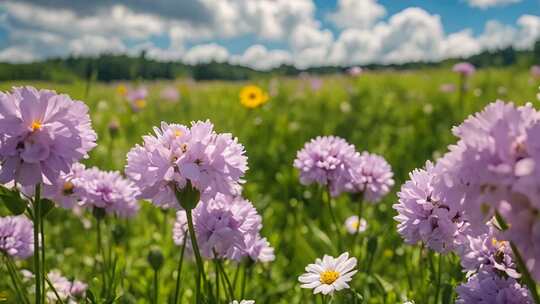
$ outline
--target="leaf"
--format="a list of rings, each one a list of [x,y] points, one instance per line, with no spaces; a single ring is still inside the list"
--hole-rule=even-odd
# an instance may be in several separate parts
[[[442,303],[445,304],[450,304],[452,299],[453,289],[452,285],[450,284],[444,284],[444,286],[442,294]]]
[[[2,187],[0,190],[0,201],[4,203],[7,209],[14,215],[19,215],[23,213],[26,209],[28,202],[22,198],[21,199],[20,193],[16,190],[12,190]]]
[[[387,294],[393,290],[393,285],[388,282],[378,274],[374,274],[374,276],[377,282],[380,286],[386,295]]]

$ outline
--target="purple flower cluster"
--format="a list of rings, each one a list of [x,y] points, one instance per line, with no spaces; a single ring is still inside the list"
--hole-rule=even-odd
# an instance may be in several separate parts
[[[265,239],[260,237],[260,231],[262,227],[262,219],[250,202],[240,197],[233,197],[219,194],[213,199],[200,202],[193,211],[194,225],[195,231],[202,256],[207,259],[218,258],[225,258],[238,261],[247,255],[256,261],[268,262],[274,259],[273,250]],[[185,237],[189,237],[187,230],[187,221],[186,212],[182,210],[177,212],[177,219],[174,226],[173,233],[174,242],[178,245],[182,245]],[[190,249],[190,241],[185,244]]]
[[[32,87],[15,88],[9,93],[0,93],[0,161],[2,165],[0,169],[0,183],[15,181],[24,186],[32,186],[40,183],[51,184],[58,178],[61,173],[68,173],[72,164],[87,156],[88,151],[95,147],[96,134],[92,128],[87,106],[82,101],[75,101],[66,95],[60,95],[48,90],[38,90]]]
[[[10,256],[23,259],[32,255],[34,251],[33,223],[30,220],[23,216],[8,216],[6,217],[0,217],[0,252],[4,252]]]
[[[149,135],[143,137],[144,144],[135,146],[128,154],[128,161],[125,174],[141,189],[138,199],[150,199],[155,205],[165,208],[179,208],[180,205],[174,193],[185,188],[189,179],[192,186],[200,192],[203,200],[214,197],[219,193],[227,195],[238,195],[241,189],[242,177],[248,168],[244,148],[231,134],[217,134],[213,129],[213,125],[208,121],[204,122],[200,121],[192,123],[191,129],[183,125],[162,123],[160,128],[154,128],[155,136]]]
[[[520,285],[514,278],[501,276],[490,268],[482,269],[477,273],[469,277],[467,282],[457,287],[456,290],[458,297],[455,304],[474,304],[479,303],[510,304],[531,304],[533,303],[528,290]]]
[[[43,190],[43,196],[50,199],[56,203],[61,207],[67,209],[76,209],[81,207],[80,202],[85,192],[85,166],[80,163],[76,163],[71,166],[71,170],[67,173],[61,173],[57,179],[50,185],[44,185]],[[27,189],[32,192],[33,194],[33,189]]]
[[[450,151],[431,168],[426,171],[415,171],[411,176],[411,180],[404,185],[399,195],[401,201],[395,206],[399,214],[396,218],[400,223],[398,228],[405,238],[414,241],[421,239],[418,234],[413,233],[425,217],[426,209],[425,200],[446,210],[445,224],[430,222],[433,232],[430,237],[440,238],[440,233],[432,234],[443,226],[448,242],[455,231],[460,231],[459,225],[466,227],[468,231],[461,233],[474,237],[482,235],[489,230],[488,223],[497,211],[508,224],[509,229],[501,233],[498,239],[510,241],[516,245],[536,280],[540,280],[540,219],[538,215],[540,208],[540,196],[537,189],[540,188],[540,171],[537,166],[540,162],[540,114],[529,104],[518,107],[511,103],[498,101],[489,105],[482,111],[468,118],[459,126],[454,128],[453,132],[459,139],[457,144],[450,147]]]
[[[388,194],[394,184],[392,168],[385,159],[378,155],[367,152],[362,152],[359,158],[359,165],[353,168],[353,177],[351,182],[353,190],[349,192],[360,192],[364,194],[364,199],[370,202],[379,202],[384,196]]]
[[[398,231],[408,244],[414,244],[421,241],[425,243],[429,248],[438,252],[444,253],[455,250],[461,243],[462,233],[466,229],[466,225],[463,221],[461,216],[460,209],[446,203],[440,199],[434,188],[434,171],[436,170],[431,162],[427,162],[424,169],[417,169],[410,173],[410,180],[405,183],[398,194],[399,202],[392,207],[397,210],[398,214],[394,219],[398,222]]]
[[[88,289],[88,285],[80,281],[71,281],[65,277],[61,275],[61,273],[57,271],[52,271],[47,274],[48,279],[54,288],[55,291],[49,289],[46,293],[46,297],[49,303],[56,303],[59,297],[62,302],[70,304],[74,304],[78,303],[84,299],[86,294],[86,290]]]
[[[127,218],[134,216],[139,211],[139,205],[136,198],[139,194],[139,190],[133,182],[122,177],[118,171],[102,171],[94,167],[84,171],[83,175],[84,185],[84,192],[82,196],[82,206],[89,208],[98,208],[102,209],[108,214],[113,214],[120,217]]]
[[[356,151],[354,146],[341,138],[333,136],[326,136],[313,139],[309,142],[298,152],[293,166],[300,171],[300,182],[304,185],[309,185],[315,183],[327,187],[334,198],[344,192],[360,192],[364,193],[364,198],[369,201],[376,202],[389,192],[390,188],[394,183],[392,178],[393,174],[389,165],[383,158],[377,155],[364,152],[361,154]]]
[[[454,65],[452,69],[454,73],[455,72],[458,73],[464,76],[469,76],[473,75],[476,71],[476,70],[475,66],[470,63],[466,62],[462,62]]]

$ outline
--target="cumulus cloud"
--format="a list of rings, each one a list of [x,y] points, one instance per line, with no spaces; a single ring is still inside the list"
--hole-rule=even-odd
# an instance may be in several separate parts
[[[338,0],[337,11],[328,15],[328,19],[334,23],[338,28],[355,28],[366,29],[371,27],[378,20],[386,15],[386,9],[381,5],[377,3],[377,0]]]
[[[208,44],[203,44],[192,47],[183,57],[183,61],[189,64],[208,63],[213,61],[218,62],[224,62],[228,60],[229,56],[228,50],[222,46],[214,43]]]
[[[471,29],[467,29],[448,35],[442,43],[442,57],[449,58],[461,58],[473,55],[478,53],[483,49],[479,41],[473,37]]]
[[[253,68],[259,70],[268,70],[277,67],[281,66],[283,64],[288,64],[292,63],[292,58],[290,53],[284,50],[268,50],[264,45],[257,44],[247,48],[242,55],[238,55],[232,56],[230,62],[234,64],[237,64]]]
[[[477,7],[482,9],[486,9],[492,7],[510,5],[508,4],[513,4],[521,2],[521,0],[466,0],[468,4],[472,7]]]

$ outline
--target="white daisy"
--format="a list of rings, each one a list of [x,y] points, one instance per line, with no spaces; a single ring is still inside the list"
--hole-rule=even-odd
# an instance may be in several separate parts
[[[239,302],[236,300],[233,301],[228,304],[255,304],[255,301],[253,300],[242,300]]]
[[[318,258],[315,262],[315,264],[310,264],[305,268],[306,273],[301,275],[298,280],[302,283],[301,287],[304,288],[314,289],[313,294],[321,293],[325,295],[350,287],[347,283],[352,280],[352,276],[358,271],[352,269],[356,268],[357,261],[355,257],[349,258],[348,252],[345,252],[337,258],[325,255],[322,260]]]
[[[367,227],[367,222],[366,220],[355,215],[346,219],[345,224],[347,230],[350,234],[354,234],[358,232],[361,233],[366,231]]]

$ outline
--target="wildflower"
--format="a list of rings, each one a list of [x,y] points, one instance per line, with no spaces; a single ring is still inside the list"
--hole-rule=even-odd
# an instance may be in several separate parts
[[[180,97],[180,94],[178,90],[173,86],[168,86],[161,91],[161,98],[167,101],[174,102],[178,101]]]
[[[32,87],[13,88],[12,93],[0,93],[0,162],[2,166],[0,170],[0,183],[6,183],[14,180],[24,186],[31,186],[41,183],[50,184],[56,180],[61,172],[67,173],[73,163],[87,156],[87,152],[96,146],[96,134],[92,128],[87,106],[82,101],[73,101],[66,95],[58,95],[54,91],[38,90]]]
[[[252,234],[245,234],[244,239],[245,251],[252,261],[265,263],[270,262],[275,260],[274,249],[267,240],[266,238],[261,238],[259,234],[255,234],[251,233]]]
[[[467,282],[457,287],[456,290],[458,297],[455,304],[493,303],[522,304],[533,304],[529,291],[518,283],[514,278],[508,277],[500,276],[490,268],[487,267],[482,269],[477,273],[469,277]]]
[[[362,74],[363,70],[361,67],[355,66],[348,69],[347,72],[349,75],[354,77],[358,76]]]
[[[126,98],[135,112],[137,112],[145,108],[147,104],[147,103],[146,99],[148,95],[148,91],[146,87],[138,87],[140,88],[132,89],[128,90],[127,95],[126,93]]]
[[[348,192],[362,192],[365,200],[375,203],[380,201],[390,190],[394,184],[393,173],[389,164],[384,158],[378,155],[366,152],[362,152],[359,158],[359,164],[354,166],[352,169],[352,179],[350,185],[353,188]]]
[[[530,69],[530,73],[533,78],[539,79],[540,77],[540,66],[538,65],[532,65]]]
[[[444,93],[450,93],[455,92],[456,88],[454,84],[446,83],[448,84],[442,84],[439,88],[440,91]]]
[[[297,152],[297,156],[294,162],[294,167],[300,171],[300,182],[304,185],[309,185],[315,183],[328,187],[332,196],[338,196],[341,192],[345,191],[353,178],[353,169],[359,165],[360,161],[359,153],[356,152],[354,147],[341,138],[333,136],[326,136],[313,139],[304,146],[301,150]]]
[[[47,300],[51,303],[56,303],[59,297],[64,303],[73,304],[79,303],[79,301],[85,298],[86,292],[88,288],[87,284],[80,281],[69,281],[66,277],[62,276],[60,272],[56,271],[52,271],[47,274],[48,281],[50,281],[55,291],[49,289],[46,293]]]
[[[236,300],[233,301],[229,303],[232,304],[255,304],[255,301],[253,300],[242,300],[239,302]]]
[[[365,232],[367,229],[367,222],[366,220],[355,215],[348,217],[345,222],[345,226],[348,233],[353,234]]]
[[[240,93],[240,98],[241,104],[247,108],[256,108],[264,104],[268,101],[268,96],[262,89],[257,86],[253,85],[249,85],[244,87],[243,87]]]
[[[414,244],[420,241],[425,242],[429,248],[438,252],[448,252],[454,250],[459,242],[461,231],[465,226],[464,222],[460,215],[460,210],[456,206],[448,205],[438,197],[433,186],[435,176],[433,163],[427,162],[425,169],[417,169],[410,173],[410,180],[405,183],[398,194],[399,202],[392,207],[399,213],[394,219],[398,222],[398,231],[408,244]]]
[[[71,209],[80,207],[79,203],[84,192],[85,180],[84,182],[83,174],[85,170],[85,166],[80,163],[76,163],[71,166],[71,170],[67,173],[62,173],[52,185],[44,185],[43,190],[43,196],[50,199],[56,203],[61,207],[65,209]]]
[[[139,190],[131,180],[124,179],[117,171],[109,171],[111,172],[102,171],[94,167],[86,170],[82,175],[84,182],[84,191],[82,203],[84,207],[90,207],[102,209],[109,214],[113,214],[120,217],[132,217],[138,212],[139,206],[136,198],[139,194]]]
[[[348,282],[352,280],[352,276],[358,271],[353,269],[356,267],[357,261],[355,257],[349,258],[349,255],[346,251],[337,258],[325,255],[322,260],[318,258],[316,259],[315,264],[309,264],[305,269],[306,273],[302,274],[298,279],[302,288],[314,289],[312,293],[316,294],[321,293],[325,295],[344,289],[349,288]]]
[[[120,96],[124,97],[126,96],[128,92],[128,88],[123,84],[118,84],[116,88],[116,93]]]
[[[33,223],[24,216],[9,216],[5,217],[0,217],[0,252],[4,252],[10,256],[23,259],[32,255],[34,251]]]
[[[178,208],[182,203],[176,197],[176,191],[184,191],[188,181],[205,198],[212,198],[218,193],[229,195],[238,195],[240,191],[241,178],[247,170],[247,160],[243,146],[230,134],[218,134],[213,130],[213,126],[209,121],[203,122],[199,121],[192,123],[191,129],[183,125],[162,123],[160,128],[154,128],[155,135],[143,136],[143,145],[136,145],[128,154],[128,162],[125,170],[128,177],[140,188],[141,192],[136,198],[141,199],[150,199],[155,205],[165,208]]]
[[[460,62],[462,63],[458,63],[453,66],[452,70],[457,73],[466,77],[473,75],[476,71],[476,70],[475,66],[467,62]]]
[[[248,201],[239,197],[235,198],[219,194],[215,198],[204,202],[200,202],[193,211],[194,225],[198,243],[202,256],[208,259],[217,257],[238,260],[246,254],[246,249],[244,239],[246,235],[256,234],[262,228],[261,218],[252,204]],[[174,240],[177,245],[182,245],[186,236],[186,225],[187,221],[186,212],[182,210],[177,212],[177,219],[173,231],[173,236]],[[187,242],[188,249],[191,242]]]

